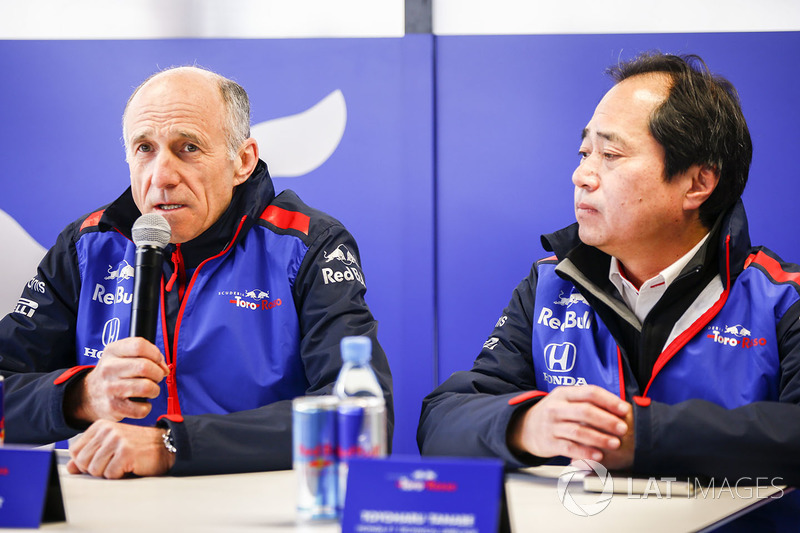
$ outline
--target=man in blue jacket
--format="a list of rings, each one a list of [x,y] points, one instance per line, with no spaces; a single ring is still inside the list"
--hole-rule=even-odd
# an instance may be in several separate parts
[[[212,72],[189,66],[160,72],[144,82],[129,99],[123,118],[123,133],[132,186],[114,202],[68,225],[44,259],[19,301],[26,303],[0,321],[0,368],[6,380],[6,435],[9,442],[46,443],[83,435],[72,442],[69,472],[116,478],[126,475],[199,474],[292,468],[291,401],[296,396],[330,394],[341,365],[339,342],[344,335],[368,335],[373,341],[373,365],[386,397],[391,436],[392,391],[390,369],[376,338],[377,325],[364,300],[366,287],[355,240],[337,220],[302,203],[290,190],[277,195],[249,128],[249,100],[241,86]],[[129,329],[136,247],[131,240],[131,225],[143,213],[159,213],[169,222],[172,238],[165,251],[156,342],[124,337]]]
[[[513,467],[542,464],[555,458],[590,459],[616,469],[647,475],[727,477],[731,481],[768,476],[778,484],[800,482],[800,270],[764,247],[751,247],[742,200],[752,155],[751,139],[734,87],[725,79],[712,75],[699,58],[645,53],[610,70],[616,82],[600,102],[582,134],[579,164],[573,175],[576,224],[541,238],[544,247],[555,255],[537,262],[517,288],[470,372],[457,372],[424,400],[418,435],[420,450],[427,455],[495,456]]]

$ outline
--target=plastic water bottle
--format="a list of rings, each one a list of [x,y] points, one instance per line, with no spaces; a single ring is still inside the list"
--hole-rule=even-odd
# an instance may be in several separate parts
[[[378,458],[385,457],[387,453],[387,420],[385,402],[382,390],[370,363],[372,347],[371,339],[367,337],[350,336],[342,339],[341,350],[343,365],[334,387],[334,393],[339,399],[337,414],[337,448],[339,483],[338,498],[338,509],[341,517],[345,502],[350,459],[355,458]]]
[[[381,387],[370,364],[372,353],[372,343],[370,337],[358,336],[349,336],[341,339],[341,353],[343,364],[334,387],[334,394],[340,398],[372,396],[383,398],[383,393]]]

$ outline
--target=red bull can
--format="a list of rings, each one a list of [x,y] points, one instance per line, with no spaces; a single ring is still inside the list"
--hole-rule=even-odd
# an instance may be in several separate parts
[[[338,398],[334,396],[308,396],[293,399],[293,466],[297,480],[297,508],[298,518],[304,521],[337,519],[338,470],[337,465],[337,432],[336,419]]]
[[[387,430],[386,411],[384,399],[379,397],[351,397],[341,399],[337,409],[339,477],[339,512],[344,508],[346,493],[346,486],[349,467],[348,460],[355,457],[362,458],[379,458],[387,456]]]

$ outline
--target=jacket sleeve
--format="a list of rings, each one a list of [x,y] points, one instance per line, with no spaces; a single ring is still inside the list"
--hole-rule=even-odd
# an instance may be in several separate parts
[[[312,242],[299,268],[294,287],[294,295],[300,326],[300,351],[308,382],[307,395],[331,394],[342,363],[339,345],[342,337],[352,335],[366,335],[372,339],[372,366],[384,392],[388,422],[388,440],[390,444],[393,428],[393,403],[392,380],[387,358],[377,339],[377,324],[364,299],[366,287],[357,246],[352,236],[340,224],[333,224]],[[183,419],[164,417],[158,424],[172,428],[178,450],[175,464],[170,473],[176,475],[228,473],[292,468],[292,406],[290,400],[276,402],[256,409],[221,415],[187,416]],[[358,276],[335,283],[326,283],[324,250],[333,250],[343,243],[354,255]]]
[[[72,437],[79,431],[68,426],[64,419],[62,401],[65,387],[70,381],[67,377],[79,375],[73,371],[64,374],[76,364],[75,345],[75,329],[80,281],[77,257],[71,236],[75,228],[69,226],[58,238],[56,243],[47,253],[38,267],[36,274],[24,288],[17,307],[0,321],[0,370],[5,380],[5,425],[7,442],[39,444],[52,442]]]
[[[655,476],[667,475],[690,477],[727,478],[729,482],[748,477],[755,481],[757,477],[775,479],[777,484],[800,485],[800,318],[800,301],[787,312],[778,325],[779,353],[781,361],[780,395],[777,401],[759,401],[733,409],[727,409],[703,400],[689,400],[674,405],[652,402],[648,405],[635,405],[636,443],[634,470],[644,475]]]
[[[536,386],[531,357],[531,339],[536,273],[535,269],[515,288],[511,299],[470,371],[456,372],[423,400],[422,412],[417,435],[418,446],[423,455],[436,456],[477,456],[498,457],[514,468],[542,462],[533,456],[519,457],[508,448],[506,438],[507,429],[515,411],[526,409],[538,399],[532,398],[511,406],[508,401],[524,393],[535,390]]]

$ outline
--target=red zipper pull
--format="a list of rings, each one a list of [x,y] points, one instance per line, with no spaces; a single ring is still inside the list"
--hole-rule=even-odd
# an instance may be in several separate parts
[[[182,255],[180,252],[180,243],[176,244],[176,249],[172,253],[171,260],[173,264],[173,272],[168,281],[165,288],[166,292],[171,292],[172,289],[175,283],[178,278],[178,273],[183,267],[183,262]]]

